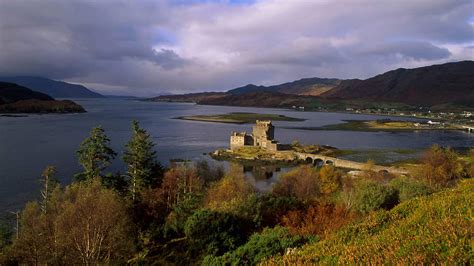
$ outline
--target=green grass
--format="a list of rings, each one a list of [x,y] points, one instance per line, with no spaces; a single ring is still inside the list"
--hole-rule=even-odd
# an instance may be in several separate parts
[[[203,115],[187,116],[177,117],[177,119],[199,121],[224,123],[244,124],[249,123],[255,123],[256,120],[261,120],[284,121],[304,121],[305,119],[290,117],[284,115],[272,114],[244,113],[246,112],[234,112],[234,113],[211,115]]]
[[[457,187],[439,192],[428,196],[415,198],[400,204],[390,211],[380,211],[373,213],[360,222],[347,227],[314,244],[306,245],[293,254],[272,259],[277,264],[297,265],[317,263],[324,264],[367,264],[371,263],[406,264],[470,264],[474,263],[473,217],[474,213],[474,179],[462,181]]]

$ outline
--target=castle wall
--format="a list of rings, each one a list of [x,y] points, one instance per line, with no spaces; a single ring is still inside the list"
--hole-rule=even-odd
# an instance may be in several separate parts
[[[253,140],[252,136],[249,135],[245,133],[241,133],[239,134],[235,134],[231,135],[230,140],[230,146],[231,150],[239,148],[245,146],[252,146],[254,141]]]
[[[281,144],[274,140],[274,127],[270,121],[257,121],[255,126],[253,126],[253,134],[251,135],[244,132],[239,133],[237,132],[232,132],[230,139],[230,146],[231,150],[233,150],[245,146],[258,146],[270,151],[277,151],[283,148]]]

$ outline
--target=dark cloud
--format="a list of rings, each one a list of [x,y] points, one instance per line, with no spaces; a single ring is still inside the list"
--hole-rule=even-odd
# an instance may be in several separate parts
[[[249,83],[270,84],[311,76],[350,78],[363,78],[398,67],[414,67],[455,60],[473,59],[474,29],[472,18],[473,2],[469,0],[374,1],[370,0],[350,1],[263,0],[257,1],[181,1],[177,4],[170,0],[114,1],[0,0],[0,75],[36,75],[82,83],[111,93],[115,92],[143,95],[152,95],[165,91],[173,93],[202,90],[222,90]]]

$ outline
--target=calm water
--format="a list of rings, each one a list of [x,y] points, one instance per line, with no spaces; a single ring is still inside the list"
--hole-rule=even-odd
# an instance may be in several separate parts
[[[50,115],[32,115],[20,118],[0,117],[0,212],[17,209],[26,201],[36,197],[39,189],[38,177],[46,165],[57,165],[58,175],[62,183],[71,182],[73,174],[80,170],[75,153],[80,143],[88,134],[92,127],[102,125],[112,142],[113,148],[120,154],[130,135],[130,123],[135,118],[152,135],[157,146],[158,157],[164,164],[174,158],[196,160],[204,157],[203,154],[219,148],[227,147],[230,131],[251,131],[251,125],[238,125],[187,121],[172,119],[176,117],[186,115],[227,113],[237,111],[279,114],[308,119],[303,122],[274,122],[276,129],[275,137],[285,144],[297,139],[302,143],[313,143],[329,145],[344,149],[390,150],[399,149],[423,149],[434,143],[456,147],[474,147],[474,135],[462,132],[421,132],[399,133],[377,132],[317,131],[286,129],[282,127],[311,127],[337,123],[349,119],[374,119],[383,117],[334,113],[300,112],[275,109],[211,106],[201,106],[192,104],[156,103],[111,99],[99,99],[87,100],[75,100],[89,111],[84,114]],[[123,166],[117,159],[111,167],[112,172],[123,170]]]

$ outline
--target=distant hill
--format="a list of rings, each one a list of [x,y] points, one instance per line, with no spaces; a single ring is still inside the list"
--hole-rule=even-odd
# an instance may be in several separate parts
[[[331,90],[320,95],[325,98],[342,99],[357,99],[403,103],[416,106],[431,106],[448,104],[474,107],[474,61],[460,61],[462,62],[449,63],[411,69],[399,69],[387,72],[365,80],[344,80],[337,86]]]
[[[316,78],[306,78],[291,82],[270,86],[259,86],[251,84],[241,87],[237,88],[227,91],[228,93],[233,94],[240,94],[258,92],[275,92],[288,94],[303,95],[317,96],[321,94],[330,90],[338,85],[342,81],[338,79]]]
[[[148,101],[171,102],[188,102],[199,103],[203,102],[201,101],[218,99],[223,97],[229,95],[229,94],[222,92],[204,92],[200,93],[179,94],[175,95],[163,95],[147,99],[145,100]]]
[[[53,98],[46,94],[30,90],[30,89],[23,87],[13,83],[0,82],[0,104],[4,104],[13,103],[22,100],[27,100],[31,99],[38,100],[54,100]]]
[[[462,61],[411,69],[399,69],[387,72],[365,80],[353,79],[347,80],[316,78],[309,78],[272,86],[259,86],[251,84],[224,92],[213,92],[158,96],[148,100],[155,101],[193,102],[200,104],[266,107],[282,107],[303,106],[309,109],[323,109],[340,110],[348,107],[361,109],[368,108],[376,108],[381,105],[393,107],[413,108],[421,106],[443,109],[474,107],[474,61]]]
[[[68,83],[60,81],[57,81],[45,78],[39,77],[20,76],[18,77],[0,77],[0,81],[15,83],[39,92],[45,93],[53,97],[58,98],[103,98],[104,96],[98,93],[92,91],[85,87],[81,85]]]
[[[34,91],[19,85],[12,83],[0,82],[0,113],[62,113],[81,112],[85,112],[83,107],[69,100],[58,101],[50,96],[43,93]]]
[[[315,97],[311,96],[306,96],[286,94],[281,93],[277,92],[271,92],[265,91],[263,92],[251,92],[239,94],[230,94],[228,93],[219,97],[207,98],[202,99],[197,103],[208,105],[223,105],[236,106],[259,107],[272,107],[289,108],[293,106],[303,106],[310,102]]]

